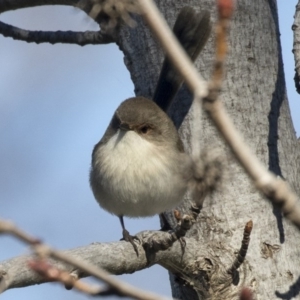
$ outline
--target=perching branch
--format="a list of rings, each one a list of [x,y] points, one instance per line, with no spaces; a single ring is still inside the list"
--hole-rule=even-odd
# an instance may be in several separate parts
[[[91,275],[107,284],[109,288],[102,290],[99,289],[93,290],[90,286],[89,289],[98,294],[112,292],[118,295],[130,297],[142,300],[146,299],[153,300],[166,300],[166,297],[162,297],[153,293],[144,291],[140,289],[136,288],[113,277],[106,271],[97,266],[75,256],[55,250],[44,244],[40,241],[32,237],[17,227],[13,223],[0,220],[0,233],[10,234],[24,242],[30,245],[34,253],[38,256],[37,260],[32,257],[29,261],[28,258],[23,259],[23,264],[25,263],[34,270],[37,270],[39,274],[49,275],[46,279],[45,277],[40,278],[40,282],[47,281],[53,281],[53,279],[62,281],[66,284],[70,285],[73,282],[64,276],[65,272],[70,272],[70,267],[71,265],[72,274],[76,274],[78,278],[84,276]],[[13,286],[11,281],[15,280],[10,267],[8,270],[2,269],[1,272],[0,293]],[[41,265],[40,259],[51,258],[57,260],[52,267],[52,271],[64,268],[68,265],[67,270],[61,270],[54,276],[49,276],[50,269],[50,265]],[[136,259],[143,263],[144,267],[148,265],[148,262],[145,256]],[[18,265],[18,271],[22,268],[21,260]],[[87,286],[78,285],[83,289],[88,289]],[[6,263],[10,266],[12,260],[10,260]],[[131,246],[130,244],[125,242],[126,246]],[[65,282],[61,277],[62,275],[66,280]],[[87,254],[91,256],[92,252]]]
[[[187,56],[181,48],[152,0],[139,0],[142,10],[143,15],[149,26],[161,43],[162,46],[177,70],[183,77],[188,87],[193,93],[195,98],[201,99],[204,98],[204,108],[213,121],[215,125],[239,162],[244,168],[247,173],[254,182],[259,191],[263,193],[272,203],[279,206],[287,219],[300,229],[300,208],[297,197],[283,180],[277,178],[263,166],[245,143],[239,133],[234,126],[219,97],[221,81],[219,80],[222,76],[223,72],[223,65],[226,52],[226,44],[224,44],[228,24],[228,20],[232,12],[233,5],[231,0],[218,0],[219,12],[219,19],[217,27],[217,55],[211,83],[210,82],[209,93],[206,85]]]
[[[100,243],[65,251],[57,251],[18,228],[12,223],[0,220],[0,233],[11,235],[30,245],[35,255],[17,257],[0,263],[0,292],[16,287],[23,287],[44,282],[59,281],[69,287],[73,286],[81,291],[96,295],[107,295],[112,293],[137,299],[164,299],[156,295],[135,288],[119,281],[109,275],[107,271],[116,275],[135,272],[151,266],[155,264],[159,264],[169,270],[180,278],[186,280],[194,277],[194,284],[196,289],[203,289],[197,278],[197,272],[204,272],[206,265],[202,261],[211,263],[207,277],[212,287],[219,285],[219,276],[225,282],[229,290],[233,289],[237,294],[239,286],[231,286],[232,276],[226,272],[225,261],[216,259],[215,252],[211,253],[210,248],[200,240],[196,241],[186,237],[184,252],[181,244],[176,242],[180,237],[184,236],[186,232],[192,225],[192,218],[185,215],[181,217],[177,215],[179,221],[178,226],[174,232],[146,231],[136,234],[140,242],[138,246],[139,256],[136,256],[130,243],[123,241],[112,243]],[[102,288],[83,284],[75,280],[92,275],[107,284]],[[200,263],[191,268],[186,268],[187,264],[193,266],[195,259]]]
[[[94,295],[107,295],[112,293],[137,299],[167,299],[157,295],[140,290],[122,282],[111,276],[106,271],[116,275],[136,272],[149,267],[155,264],[159,264],[176,275],[178,279],[189,285],[196,291],[203,291],[210,287],[205,293],[226,299],[226,295],[238,295],[241,285],[232,285],[232,276],[227,271],[234,256],[222,255],[222,251],[216,256],[218,242],[209,246],[203,242],[200,236],[199,240],[186,237],[184,253],[179,242],[174,243],[165,251],[148,251],[146,242],[156,240],[160,241],[169,239],[170,233],[159,231],[146,231],[136,234],[142,244],[138,244],[139,256],[135,255],[133,247],[130,243],[123,241],[111,243],[97,243],[87,246],[65,251],[58,251],[51,248],[17,228],[13,224],[0,221],[0,232],[10,234],[29,244],[36,255],[30,255],[14,258],[0,263],[0,291],[18,287],[23,287],[55,280],[63,282],[68,288],[73,287]],[[75,280],[92,275],[107,285],[102,288],[82,284],[81,282],[73,283],[72,276]],[[251,277],[247,277],[249,269],[240,270],[241,283],[250,284]],[[204,275],[209,285],[199,280],[199,274]],[[219,290],[220,281],[224,288]]]

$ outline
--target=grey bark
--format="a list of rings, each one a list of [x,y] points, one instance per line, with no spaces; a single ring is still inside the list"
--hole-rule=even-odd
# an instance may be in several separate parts
[[[273,207],[260,196],[242,169],[236,162],[205,115],[202,124],[202,133],[199,138],[202,148],[219,149],[227,166],[227,175],[221,189],[206,200],[198,221],[188,233],[186,251],[181,261],[181,248],[177,241],[169,250],[147,255],[140,249],[141,256],[136,258],[130,245],[123,242],[88,246],[70,251],[76,255],[117,274],[132,272],[148,267],[155,263],[160,264],[169,270],[174,297],[181,299],[237,299],[240,287],[246,285],[254,290],[256,299],[297,299],[300,290],[299,251],[299,232],[284,220],[278,208]],[[241,130],[246,142],[252,146],[253,151],[269,169],[289,182],[298,194],[300,190],[298,178],[300,169],[299,148],[291,121],[286,94],[280,46],[276,4],[275,0],[264,1],[256,0],[251,1],[239,0],[231,27],[229,42],[230,52],[226,65],[227,69],[222,96],[224,102],[237,127]],[[139,25],[135,28],[123,27],[118,45],[124,51],[125,61],[135,85],[136,94],[152,98],[163,56],[162,51],[141,19],[137,17]],[[30,285],[43,281],[28,270],[23,257],[1,263],[2,282],[7,288]],[[189,92],[183,88],[169,112],[183,137],[188,152],[192,146],[189,140],[193,123],[188,112],[192,100]],[[207,9],[215,16],[214,2],[207,0],[195,1],[161,0],[156,2],[171,25],[182,6],[187,5],[193,6],[196,10]],[[227,273],[240,246],[244,226],[249,219],[253,220],[254,226],[246,261],[234,278]],[[213,37],[211,37],[197,65],[205,78],[209,78],[214,52]],[[0,7],[25,5],[31,1],[0,1]],[[185,201],[179,209],[184,212],[188,211],[189,201]],[[141,240],[146,241],[149,233],[140,233]],[[49,1],[53,3],[75,3],[72,1]],[[167,216],[171,224],[175,224],[170,212]],[[121,265],[116,257],[123,258]],[[37,0],[30,3],[41,4]],[[62,266],[70,271],[70,267]],[[160,232],[158,236],[165,235]]]
[[[136,255],[131,244],[124,241],[108,243],[94,243],[84,247],[80,247],[64,251],[67,254],[75,258],[86,261],[91,264],[102,268],[115,275],[126,274],[130,274],[143,269],[150,267],[155,264],[159,264],[175,272],[177,265],[181,270],[191,258],[195,257],[195,252],[202,248],[204,254],[206,251],[204,245],[199,245],[187,239],[187,250],[183,258],[179,242],[176,243],[166,251],[159,251],[158,253],[146,255],[141,242],[138,246],[139,256]],[[27,255],[14,258],[1,262],[0,277],[1,275],[0,288],[5,290],[11,288],[24,287],[45,282],[44,279],[28,268],[28,261],[34,259],[34,255]],[[76,272],[80,278],[87,277],[88,274],[78,270],[72,266],[64,263],[51,260],[52,264],[58,268],[63,269],[69,272]],[[154,236],[164,238],[169,234],[166,232],[161,232],[143,231],[136,236],[142,241],[148,240]],[[188,276],[188,270],[185,275]],[[199,263],[202,261],[199,259]]]
[[[242,133],[246,142],[252,147],[253,151],[272,172],[288,181],[299,195],[299,149],[291,119],[286,93],[279,36],[276,1],[252,1],[242,0],[236,2],[237,6],[231,26],[229,42],[230,52],[226,65],[227,71],[222,96],[224,103],[235,123]],[[207,118],[203,123],[202,134],[199,140],[203,148],[221,148],[228,168],[227,176],[222,190],[206,201],[199,221],[190,234],[201,237],[209,248],[215,248],[211,241],[219,243],[219,248],[227,248],[238,249],[241,237],[241,229],[248,220],[252,218],[254,225],[247,259],[250,269],[248,273],[250,285],[256,293],[256,299],[291,299],[299,297],[300,284],[299,261],[299,232],[284,220],[278,208],[272,206],[261,197],[221,140]],[[161,51],[147,29],[143,25],[131,30],[124,31],[121,46],[125,54],[125,61],[135,85],[135,94],[151,97],[156,80],[162,57]],[[188,148],[191,129],[193,125],[187,112],[192,100],[187,91],[182,91],[177,101],[170,110],[170,115],[178,126]],[[175,16],[183,5],[190,5],[197,9],[209,9],[215,17],[216,13],[211,1],[184,1],[156,1],[171,26],[174,22]],[[198,63],[201,74],[208,79],[213,57],[213,38],[211,38]],[[175,283],[171,274],[173,286],[173,296],[182,299],[190,299],[180,285]]]

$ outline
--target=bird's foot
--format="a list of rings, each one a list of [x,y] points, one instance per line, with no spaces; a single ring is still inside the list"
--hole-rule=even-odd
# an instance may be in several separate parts
[[[127,230],[125,229],[123,229],[122,233],[123,237],[122,240],[124,240],[128,242],[133,246],[134,250],[135,251],[137,256],[139,256],[139,254],[137,246],[134,242],[134,240],[138,240],[139,242],[139,238],[136,236],[131,236]]]
[[[183,256],[185,252],[186,244],[185,236],[187,232],[191,227],[194,222],[194,220],[192,216],[187,214],[181,215],[180,211],[176,210],[174,210],[174,216],[177,221],[177,226],[175,229],[174,233],[178,239],[179,242],[181,246],[182,252],[182,256]]]
[[[186,241],[184,237],[179,237],[179,239],[178,240],[181,246],[182,252],[182,257],[184,255],[186,246]]]

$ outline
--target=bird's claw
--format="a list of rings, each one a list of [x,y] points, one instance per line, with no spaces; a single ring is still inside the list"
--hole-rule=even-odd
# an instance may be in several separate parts
[[[125,229],[124,228],[122,233],[123,237],[122,240],[124,240],[130,243],[133,247],[135,252],[136,252],[137,256],[139,256],[139,254],[137,246],[134,242],[134,240],[138,240],[139,242],[139,238],[137,236],[133,236],[129,234],[129,232]]]

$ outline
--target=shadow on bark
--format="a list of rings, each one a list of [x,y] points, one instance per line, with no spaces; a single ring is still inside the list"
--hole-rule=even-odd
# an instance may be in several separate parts
[[[278,69],[277,78],[274,91],[272,97],[270,105],[270,111],[268,117],[269,124],[268,143],[267,143],[269,154],[269,170],[278,176],[283,178],[280,166],[279,156],[278,149],[278,122],[280,115],[280,109],[283,102],[285,98],[285,90],[286,92],[281,50],[279,37],[280,35],[279,31],[279,27],[277,15],[277,10],[276,5],[273,0],[269,0],[269,4],[276,27],[277,34],[278,56]],[[283,224],[283,219],[281,211],[279,207],[273,205],[273,213],[277,221],[277,225],[279,233],[279,238],[281,245],[285,240],[285,236]]]
[[[281,299],[288,300],[295,299],[293,298],[300,294],[300,275],[295,283],[290,286],[289,290],[285,293],[281,293],[277,291],[275,293],[276,297]]]

